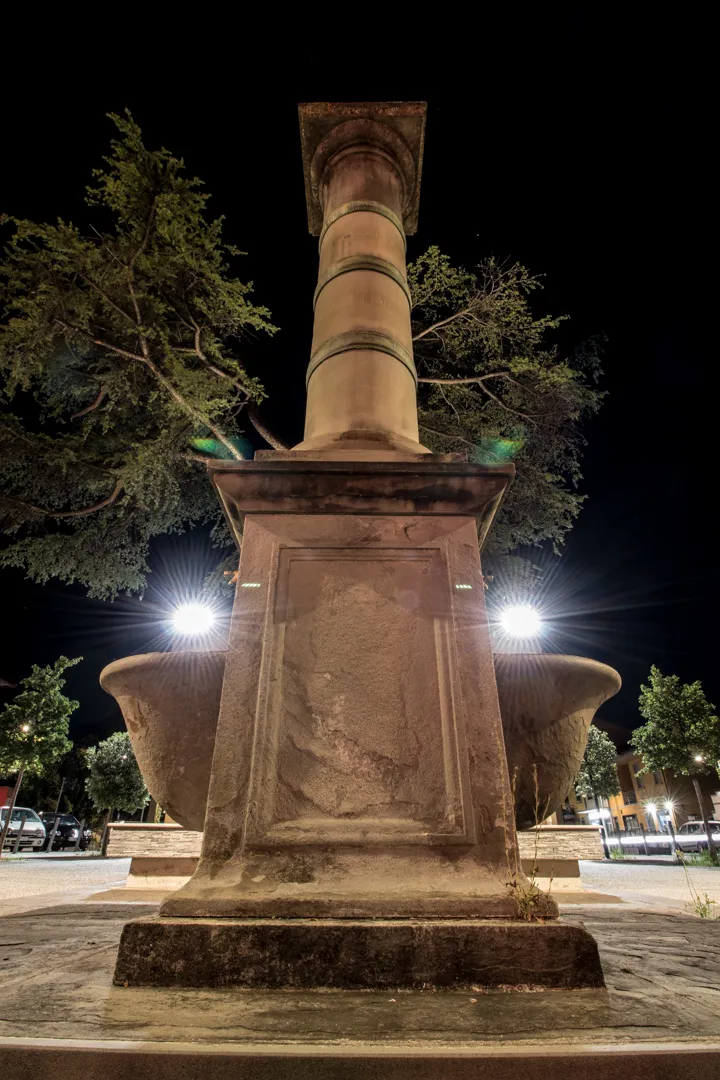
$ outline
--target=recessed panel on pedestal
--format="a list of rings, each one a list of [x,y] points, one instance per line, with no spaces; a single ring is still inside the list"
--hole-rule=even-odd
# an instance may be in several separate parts
[[[270,600],[271,646],[258,704],[257,731],[262,733],[262,745],[256,747],[251,785],[256,809],[246,838],[252,843],[415,843],[467,841],[463,796],[463,773],[457,726],[455,666],[448,632],[453,614],[448,573],[443,547],[376,547],[278,546]]]

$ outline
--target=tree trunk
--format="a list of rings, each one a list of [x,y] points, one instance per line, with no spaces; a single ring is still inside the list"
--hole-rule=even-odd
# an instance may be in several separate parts
[[[8,807],[8,811],[6,820],[0,834],[0,858],[2,858],[5,843],[10,824],[22,781],[24,776],[24,767],[18,773],[17,779],[10,800]]]
[[[709,825],[699,781],[698,777],[690,776],[695,792],[704,826],[705,832],[708,838],[708,848],[711,859],[714,863],[718,864],[718,854],[717,847],[713,838],[711,829]]]

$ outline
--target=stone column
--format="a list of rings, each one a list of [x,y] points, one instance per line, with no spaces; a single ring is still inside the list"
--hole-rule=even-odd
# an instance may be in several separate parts
[[[323,457],[360,450],[385,459],[401,456],[396,452],[429,453],[419,442],[416,399],[417,378],[413,357],[410,320],[411,298],[406,278],[405,233],[415,231],[423,144],[425,104],[407,103],[381,106],[309,104],[299,107],[310,232],[319,236],[320,259],[318,283],[314,295],[314,331],[307,377],[308,393],[304,441],[294,449],[301,451],[323,451]]]

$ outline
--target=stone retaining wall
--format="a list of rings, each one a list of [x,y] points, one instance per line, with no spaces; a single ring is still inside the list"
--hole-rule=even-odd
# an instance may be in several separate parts
[[[107,855],[119,857],[180,858],[196,858],[200,855],[202,834],[188,831],[176,824],[129,824],[110,824]],[[596,826],[540,826],[537,830],[532,829],[518,834],[521,858],[525,860],[534,858],[561,861],[583,859],[602,859],[603,853],[599,830]],[[537,853],[535,849],[535,833],[538,837]]]
[[[108,856],[122,857],[183,858],[199,858],[203,834],[186,830],[178,824],[150,824],[128,823],[126,824],[110,824],[107,851]]]
[[[520,853],[523,860],[535,857],[545,860],[582,860],[603,859],[603,851],[599,828],[595,826],[558,826],[550,825],[524,831],[518,834]],[[537,854],[535,850],[536,832],[538,835]]]

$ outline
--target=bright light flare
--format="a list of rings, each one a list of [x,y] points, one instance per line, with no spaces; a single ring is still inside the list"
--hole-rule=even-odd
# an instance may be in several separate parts
[[[538,636],[542,629],[543,623],[538,611],[530,605],[514,605],[501,612],[499,618],[500,624],[505,633],[514,638],[529,638]]]
[[[30,725],[26,723],[22,725],[20,729],[22,733],[28,733],[30,730]]]
[[[657,815],[657,808],[656,804],[652,802],[648,802],[646,805],[646,811],[653,815]]]
[[[178,607],[173,614],[172,619],[174,630],[179,634],[185,636],[201,636],[208,633],[214,625],[216,618],[215,613],[212,608],[205,604],[199,603],[187,603]]]
[[[671,812],[673,811],[675,805],[673,801],[669,799],[665,801],[665,807],[666,811]]]

